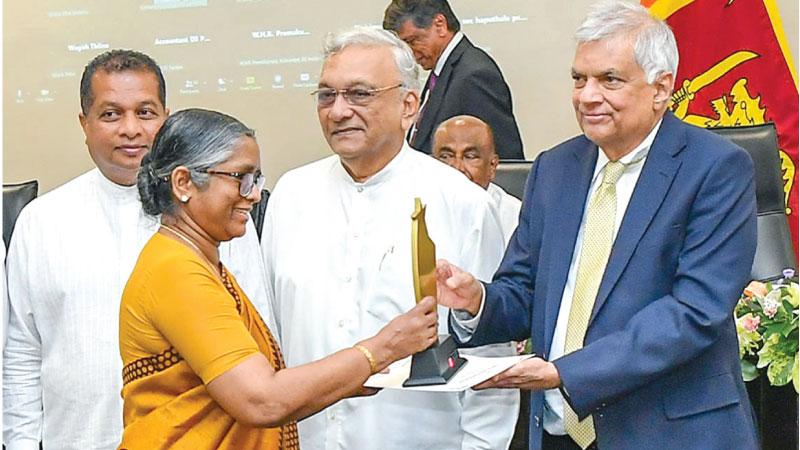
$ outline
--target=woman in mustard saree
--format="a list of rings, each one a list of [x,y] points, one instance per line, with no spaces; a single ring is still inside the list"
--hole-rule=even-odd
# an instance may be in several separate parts
[[[378,334],[316,362],[287,369],[275,339],[241,288],[219,259],[218,244],[243,235],[252,205],[259,201],[264,178],[260,170],[260,154],[253,132],[233,117],[212,111],[192,109],[170,115],[155,139],[152,151],[144,158],[137,183],[145,213],[161,216],[161,229],[146,243],[123,294],[120,315],[120,349],[123,362],[124,431],[120,449],[188,448],[193,449],[299,449],[296,421],[316,412],[345,397],[371,393],[361,387],[366,379],[392,362],[429,347],[436,338],[435,301],[430,297],[386,326]]]

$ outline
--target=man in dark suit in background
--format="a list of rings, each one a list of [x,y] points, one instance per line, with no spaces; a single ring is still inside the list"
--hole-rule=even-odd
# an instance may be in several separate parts
[[[753,416],[741,374],[733,309],[748,280],[756,245],[756,217],[753,164],[744,150],[707,131],[684,123],[667,111],[678,63],[677,45],[670,29],[638,4],[617,0],[596,5],[576,33],[577,47],[572,69],[574,84],[572,102],[583,134],[539,155],[530,172],[518,227],[492,283],[482,286],[470,275],[442,260],[437,269],[440,304],[453,308],[451,331],[468,346],[530,338],[536,357],[521,362],[479,386],[527,389],[531,394],[530,449],[561,449],[640,450],[644,449],[751,450],[758,448]]]
[[[524,159],[521,137],[512,109],[511,93],[497,64],[486,52],[474,46],[460,30],[460,24],[446,0],[393,0],[385,11],[383,28],[395,32],[412,48],[416,60],[425,69],[431,71],[421,95],[422,106],[416,121],[407,138],[413,148],[430,154],[435,130],[440,123],[451,117],[459,115],[469,115],[477,117],[488,123],[494,132],[497,151],[501,159]]]

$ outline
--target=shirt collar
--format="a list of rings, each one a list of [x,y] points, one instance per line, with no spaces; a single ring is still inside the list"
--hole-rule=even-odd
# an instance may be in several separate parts
[[[454,49],[460,42],[463,39],[464,35],[461,31],[457,31],[443,51],[437,61],[433,71],[436,76],[440,76],[442,70],[445,63]]]
[[[366,188],[378,185],[390,180],[398,171],[404,159],[406,159],[408,152],[414,151],[405,140],[402,147],[396,156],[391,160],[378,172],[363,182],[356,182],[344,167],[340,159],[336,168],[345,184],[358,188]]]
[[[490,182],[486,190],[496,205],[500,203],[505,192],[501,187],[495,184]]]
[[[624,164],[629,164],[634,161],[638,164],[644,161],[657,134],[657,133],[663,120],[663,116],[641,143],[630,152],[618,160]],[[602,148],[598,147],[598,160],[594,172],[595,178],[609,160]]]
[[[137,185],[127,186],[120,185],[110,180],[97,168],[95,168],[97,183],[101,192],[117,200],[124,201],[134,201],[138,202],[138,189]]]

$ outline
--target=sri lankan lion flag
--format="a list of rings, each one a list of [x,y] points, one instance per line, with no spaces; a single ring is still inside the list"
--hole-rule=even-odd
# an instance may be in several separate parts
[[[640,0],[654,16],[665,19],[673,30],[677,41],[680,57],[672,108],[675,114],[687,122],[704,127],[752,125],[773,121],[777,129],[786,208],[796,253],[798,246],[798,194],[796,169],[798,158],[798,99],[797,78],[775,0]]]

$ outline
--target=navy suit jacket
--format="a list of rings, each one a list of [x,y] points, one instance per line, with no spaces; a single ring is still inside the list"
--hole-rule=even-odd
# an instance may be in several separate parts
[[[572,407],[580,417],[593,415],[600,450],[684,449],[721,450],[758,448],[753,415],[741,376],[733,309],[747,282],[756,247],[756,207],[752,161],[745,151],[712,133],[684,123],[667,112],[648,155],[620,227],[599,290],[582,349],[554,360]],[[519,224],[493,282],[487,285],[484,311],[469,346],[530,338],[534,352],[547,360],[563,292],[599,148],[582,135],[541,154],[534,163],[528,178]],[[531,449],[541,448],[543,392],[531,393]]]
[[[493,131],[497,153],[501,159],[524,159],[521,137],[516,121],[513,115],[511,93],[497,64],[487,53],[476,47],[464,36],[448,57],[426,104],[411,145],[415,149],[430,154],[432,150],[433,133],[440,123],[452,117],[465,114],[477,117],[489,124]],[[422,93],[423,99],[427,89],[427,84]]]

